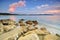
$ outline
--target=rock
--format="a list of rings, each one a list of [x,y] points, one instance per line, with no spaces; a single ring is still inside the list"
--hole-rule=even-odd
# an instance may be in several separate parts
[[[59,38],[55,35],[50,34],[45,36],[45,40],[57,40]]]
[[[0,33],[1,35],[4,31],[3,28],[0,28]]]
[[[16,27],[15,23],[16,25],[16,22],[12,20],[8,19],[4,19],[0,20],[0,22],[1,26],[0,27],[2,27],[3,27],[4,31],[8,31],[15,28]]]
[[[23,36],[18,39],[19,40],[39,40],[39,36],[38,38],[37,34],[28,34],[30,35]]]

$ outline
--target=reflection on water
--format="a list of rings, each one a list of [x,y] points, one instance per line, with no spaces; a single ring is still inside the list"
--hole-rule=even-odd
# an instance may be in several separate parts
[[[0,19],[12,19],[16,21],[19,21],[17,20],[24,18],[22,19],[29,20],[38,20],[39,22],[52,24],[55,25],[60,26],[60,22],[59,19],[60,21],[60,16],[14,16],[8,15],[10,16],[5,15],[4,17],[4,15],[0,15]]]

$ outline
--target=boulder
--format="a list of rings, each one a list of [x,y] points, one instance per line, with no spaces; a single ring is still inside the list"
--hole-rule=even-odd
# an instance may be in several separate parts
[[[17,40],[39,40],[39,38],[37,34],[28,34],[30,35],[22,36]]]

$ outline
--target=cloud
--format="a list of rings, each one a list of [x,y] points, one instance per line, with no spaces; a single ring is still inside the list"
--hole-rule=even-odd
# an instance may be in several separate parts
[[[35,7],[36,8],[30,11],[29,9],[29,13],[40,14],[60,14],[60,5],[56,6],[58,5],[54,5],[44,4],[43,5],[39,5]]]
[[[50,6],[43,8],[38,9],[40,10],[36,9],[38,10],[37,13],[38,11],[41,15],[41,13],[46,14],[60,14],[60,6],[55,6],[57,5],[53,6],[52,4],[52,6],[48,5]],[[55,23],[59,24],[60,20],[59,22],[60,18],[60,16],[59,15],[56,15],[52,16],[43,16],[41,17],[40,15],[40,18],[47,22],[49,22],[53,24],[57,24]],[[40,11],[41,11],[41,12],[40,13]]]
[[[47,4],[43,4],[45,5],[36,6],[37,9],[44,8],[44,7],[48,7],[50,5]]]
[[[9,8],[9,12],[14,12],[15,11],[17,7],[22,7],[26,6],[25,1],[21,1],[14,3],[10,4]]]
[[[44,11],[44,13],[49,14],[60,14],[60,10],[48,10]]]
[[[16,8],[18,7],[22,7],[26,6],[25,1],[21,0],[22,1],[19,1],[15,3],[10,4],[8,11],[11,13],[15,12]],[[12,20],[15,20],[17,18],[14,16],[10,16],[11,21]]]
[[[19,1],[17,4],[18,7],[26,6],[25,1]]]
[[[11,4],[9,8],[9,12],[14,12],[16,8],[17,4],[18,3],[15,3]]]

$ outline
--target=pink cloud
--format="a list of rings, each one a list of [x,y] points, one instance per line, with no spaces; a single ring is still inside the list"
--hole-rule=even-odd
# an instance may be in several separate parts
[[[11,4],[9,8],[9,12],[14,12],[16,8],[17,4],[18,3],[13,3],[15,4]]]
[[[19,1],[17,5],[19,6],[17,7],[21,6],[19,7],[23,6],[26,6],[25,1]]]
[[[35,7],[36,11],[35,9],[34,13],[46,14],[60,14],[60,6],[58,5],[59,6],[55,5],[43,4],[44,5],[39,5]]]
[[[21,0],[21,1],[14,3],[9,6],[9,12],[12,13],[16,10],[17,7],[22,7],[26,6],[25,1],[23,1]],[[11,21],[12,20],[15,20],[17,18],[14,16],[10,16]]]
[[[60,14],[60,10],[47,10],[43,12],[48,14],[50,13],[51,14]]]
[[[26,6],[25,1],[20,1],[15,3],[14,3],[9,6],[9,12],[11,12],[11,13],[15,11],[17,7],[22,7]]]

